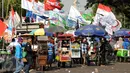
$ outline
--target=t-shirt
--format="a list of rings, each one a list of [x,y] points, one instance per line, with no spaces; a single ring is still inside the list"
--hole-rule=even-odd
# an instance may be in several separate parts
[[[18,58],[22,58],[22,46],[17,42],[15,42],[15,57]]]
[[[130,44],[128,43],[130,42],[123,42],[123,45],[124,49],[129,49]]]
[[[86,53],[87,51],[87,44],[83,43],[81,45],[82,53]]]
[[[48,55],[52,55],[53,53],[53,46],[55,46],[51,43],[46,44],[48,45]]]

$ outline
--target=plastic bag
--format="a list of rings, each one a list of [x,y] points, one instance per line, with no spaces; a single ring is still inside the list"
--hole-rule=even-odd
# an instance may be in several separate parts
[[[60,60],[60,57],[58,55],[54,58],[58,61]]]
[[[23,51],[22,55],[24,59],[26,57],[27,53],[28,52]]]

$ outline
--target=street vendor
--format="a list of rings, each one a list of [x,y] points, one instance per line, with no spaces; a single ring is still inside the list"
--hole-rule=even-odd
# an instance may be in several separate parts
[[[54,55],[53,51],[54,45],[50,42],[52,41],[48,41],[47,46],[48,44],[48,64],[49,62],[50,66],[53,61],[53,55]]]
[[[116,48],[121,49],[123,48],[123,39],[120,37],[118,41],[116,43]]]
[[[83,64],[86,64],[86,58],[87,50],[87,46],[88,44],[86,39],[83,39],[81,43],[82,55],[83,60]]]

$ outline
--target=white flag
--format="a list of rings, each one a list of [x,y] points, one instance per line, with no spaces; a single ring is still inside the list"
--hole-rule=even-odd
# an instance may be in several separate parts
[[[87,23],[88,24],[86,20],[82,17],[79,11],[73,6],[71,6],[68,17],[69,20],[73,20],[73,21],[77,22],[78,19],[79,21],[79,23]]]
[[[112,29],[114,32],[120,29],[122,26],[121,22],[118,20],[116,20],[116,25],[112,26]]]
[[[14,26],[17,27],[15,26],[19,25],[20,21],[20,17],[17,12],[15,12],[14,17]]]
[[[27,10],[32,11],[33,5],[33,1],[35,0],[21,0],[21,6],[22,8]]]

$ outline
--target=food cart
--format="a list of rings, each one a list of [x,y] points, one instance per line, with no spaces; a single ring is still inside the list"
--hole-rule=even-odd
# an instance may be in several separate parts
[[[48,37],[46,36],[37,36],[38,47],[37,54],[36,62],[37,68],[39,66],[41,71],[42,69],[43,71],[43,66],[44,68],[47,64],[48,50],[47,41],[48,43]]]
[[[81,64],[81,53],[80,44],[77,42],[73,42],[71,46],[72,56],[71,56],[73,63],[79,64],[80,62]]]
[[[72,35],[66,34],[61,34],[63,35],[59,35],[58,38],[61,42],[59,43],[61,44],[59,50],[60,48],[59,59],[59,63],[62,63],[62,66],[65,67],[65,64],[69,64],[69,68],[70,67],[72,66],[72,62],[71,58],[72,54],[70,46],[71,46]]]

